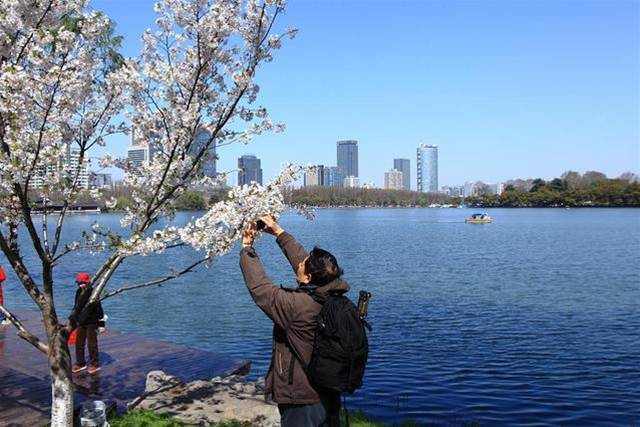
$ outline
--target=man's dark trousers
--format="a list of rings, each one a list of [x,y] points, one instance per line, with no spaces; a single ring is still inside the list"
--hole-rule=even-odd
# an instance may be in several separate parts
[[[99,354],[97,338],[97,334],[98,324],[90,324],[83,326],[77,326],[76,353],[76,363],[80,365],[84,365],[85,358],[84,354],[85,346],[85,340],[87,341],[89,352],[89,360],[91,365],[99,365]]]
[[[340,393],[320,393],[322,402],[317,404],[307,405],[302,405],[282,404],[278,406],[281,416],[281,427],[340,427],[339,415],[340,415]]]
[[[325,409],[321,403],[302,405],[290,404],[282,404],[278,405],[281,417],[281,427],[316,427],[323,426],[326,416]]]

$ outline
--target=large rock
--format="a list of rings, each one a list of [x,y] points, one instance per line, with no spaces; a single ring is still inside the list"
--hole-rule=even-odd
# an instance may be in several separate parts
[[[236,420],[251,423],[252,426],[267,427],[280,426],[280,416],[276,405],[265,401],[262,394],[262,388],[240,376],[216,377],[209,381],[197,381],[184,384],[162,371],[152,371],[147,376],[144,394],[129,404],[130,408],[148,409],[175,417],[187,423],[204,426],[223,421]]]

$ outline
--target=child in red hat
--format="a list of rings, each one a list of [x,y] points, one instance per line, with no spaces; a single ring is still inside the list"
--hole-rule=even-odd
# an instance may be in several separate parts
[[[72,372],[76,373],[86,369],[89,374],[94,374],[100,370],[97,334],[105,332],[105,317],[100,301],[92,304],[87,311],[83,314],[83,310],[89,301],[93,289],[91,285],[91,279],[88,273],[81,272],[76,275],[76,283],[78,286],[75,297],[75,304],[70,315],[69,320],[72,327],[77,329],[76,346],[76,363],[72,368]],[[89,366],[86,365],[84,352],[86,339],[89,351]]]
[[[0,267],[0,305],[4,305],[3,293],[3,289],[2,287],[3,283],[6,279],[6,275],[4,270],[3,269],[1,265]],[[6,317],[3,312],[0,311],[0,325],[6,325],[10,323],[10,322]]]

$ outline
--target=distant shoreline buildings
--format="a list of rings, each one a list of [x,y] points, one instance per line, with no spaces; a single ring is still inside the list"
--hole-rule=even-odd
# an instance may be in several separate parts
[[[336,144],[336,166],[312,165],[305,173],[303,183],[304,187],[321,186],[374,189],[378,187],[372,182],[361,182],[359,175],[359,144],[357,140],[338,140]],[[430,144],[419,144],[416,151],[416,191],[428,193],[439,193],[454,197],[464,197],[495,194],[499,195],[504,191],[505,183],[466,182],[462,185],[454,185],[442,186],[438,191],[438,145]],[[114,184],[111,174],[90,171],[88,157],[78,166],[80,151],[67,145],[65,154],[59,159],[58,163],[42,167],[34,176],[30,184],[31,188],[42,188],[53,175],[63,168],[67,175],[75,174],[79,167],[78,177],[78,186],[83,189],[98,189],[113,188]],[[411,191],[411,161],[407,158],[393,158],[393,168],[384,173],[383,189]],[[135,173],[136,169],[152,161],[157,151],[152,144],[141,142],[134,129],[131,133],[130,145],[127,149],[127,157],[130,167],[130,173]],[[263,185],[263,172],[260,159],[255,154],[245,154],[238,158],[238,167],[237,184],[242,185],[254,182]],[[201,175],[213,178],[217,177],[217,160],[215,143],[213,140],[203,162]],[[194,155],[210,140],[211,134],[207,129],[200,129],[189,152]]]
[[[463,185],[443,186],[440,193],[453,197],[466,197],[482,195],[500,195],[504,190],[505,184],[500,182],[492,184],[487,184],[481,181],[474,182],[467,182]]]

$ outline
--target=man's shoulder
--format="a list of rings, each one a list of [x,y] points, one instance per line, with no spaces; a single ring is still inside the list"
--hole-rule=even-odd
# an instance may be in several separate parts
[[[321,309],[321,305],[315,301],[311,293],[296,288],[291,294],[293,303],[297,317],[301,319],[306,319],[314,322]]]

